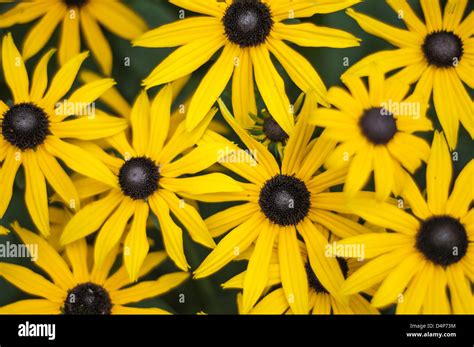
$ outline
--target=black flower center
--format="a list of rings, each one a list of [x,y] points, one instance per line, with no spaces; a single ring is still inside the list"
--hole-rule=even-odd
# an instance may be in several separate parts
[[[274,119],[273,117],[268,117],[264,119],[263,124],[263,131],[267,138],[274,142],[282,142],[288,139],[288,135],[280,126]]]
[[[423,52],[429,64],[439,67],[452,67],[457,65],[463,54],[463,43],[460,37],[452,32],[444,31],[438,31],[427,35],[423,44],[422,47]]]
[[[43,144],[49,132],[49,120],[47,115],[44,110],[31,103],[20,103],[12,106],[3,114],[2,129],[2,136],[11,144],[22,150],[34,149],[39,145]]]
[[[309,286],[318,293],[325,294],[330,294],[327,290],[321,283],[314,272],[308,260],[305,265],[308,281]],[[348,272],[349,270],[347,262],[344,258],[336,257],[337,261],[345,279],[347,278]]]
[[[277,175],[266,181],[260,193],[259,200],[260,209],[270,221],[281,226],[296,225],[306,217],[310,208],[310,194],[304,182],[292,176],[284,175]]]
[[[80,7],[84,5],[89,1],[87,0],[64,0],[65,4],[69,7],[73,7],[74,6]]]
[[[359,125],[363,133],[368,140],[375,144],[385,144],[389,142],[394,136],[397,131],[397,127],[396,122],[392,114],[383,108],[373,108],[366,110],[360,120]]]
[[[143,199],[145,200],[157,190],[160,176],[158,167],[153,160],[146,157],[134,157],[124,163],[119,172],[119,183],[124,194],[135,200]]]
[[[71,315],[106,315],[111,314],[112,304],[109,294],[104,288],[96,284],[88,282],[88,283],[79,284],[68,292],[64,305],[64,314]]]
[[[436,216],[423,221],[420,229],[417,234],[416,239],[416,248],[423,253],[426,258],[439,265],[446,266],[457,262],[463,258],[467,251],[468,245],[468,240],[466,231],[463,225],[457,219],[447,216]]]
[[[227,38],[232,42],[242,47],[247,47],[256,46],[264,43],[272,28],[273,24],[273,19],[269,7],[264,3],[258,0],[235,0],[227,9],[223,18],[223,22]]]

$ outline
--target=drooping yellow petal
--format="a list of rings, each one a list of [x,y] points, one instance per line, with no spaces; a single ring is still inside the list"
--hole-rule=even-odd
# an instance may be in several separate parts
[[[14,223],[12,226],[15,231],[25,245],[36,245],[37,249],[36,259],[31,259],[52,278],[55,284],[64,290],[70,289],[75,283],[74,279],[66,263],[58,253],[46,240],[30,231],[21,227],[18,223]]]
[[[106,166],[97,158],[88,152],[76,146],[67,143],[54,136],[50,136],[46,140],[44,145],[47,151],[51,154],[60,159],[71,169],[86,176],[96,179],[112,187],[118,187],[118,180]]]
[[[112,70],[112,51],[109,44],[100,27],[87,6],[83,6],[80,11],[81,22],[81,27],[84,37],[84,39],[91,51],[93,56],[99,64],[103,73],[106,75],[110,75]]]
[[[255,91],[253,79],[253,68],[249,50],[241,50],[238,62],[235,67],[232,82],[232,104],[234,116],[240,125],[246,128],[251,126],[253,122],[249,114],[257,114],[257,110],[255,98]]]
[[[19,301],[0,307],[0,314],[5,315],[11,314],[16,315],[57,315],[61,314],[61,303],[57,302],[52,302],[48,300],[42,299],[27,299]]]
[[[42,276],[24,267],[18,265],[6,263],[0,263],[0,276],[4,277],[9,282],[16,286],[18,288],[27,293],[45,298],[56,303],[63,303],[66,296],[66,292],[47,280]]]
[[[381,38],[398,47],[420,47],[423,39],[422,37],[410,31],[399,29],[379,21],[368,16],[354,11],[353,9],[349,9],[345,12],[355,20],[356,20],[361,27],[367,32]]]
[[[143,82],[143,85],[148,89],[154,86],[170,82],[187,75],[193,72],[209,60],[219,48],[223,46],[225,42],[225,36],[219,33],[201,40],[196,40],[185,45],[177,49],[161,62],[148,76]]]
[[[168,24],[163,25],[147,32],[133,40],[133,45],[143,47],[172,47],[181,46],[197,40],[205,38],[209,33],[214,32],[223,31],[223,26],[218,18],[199,16],[187,18]]]
[[[8,148],[8,152],[1,168],[0,169],[0,184],[2,188],[2,194],[0,194],[0,216],[4,217],[3,216],[9,205],[12,197],[14,180],[15,180],[16,174],[21,163],[21,157],[18,157],[13,148]]]
[[[458,263],[449,265],[446,269],[446,276],[450,292],[451,302],[454,314],[472,314],[474,311],[474,302],[472,299],[472,295],[471,285],[469,281],[465,275],[462,266]]]
[[[316,93],[318,102],[326,106],[329,106],[326,100],[327,90],[321,78],[317,72],[307,59],[280,40],[270,38],[267,39],[268,48],[272,54],[276,57],[295,84],[303,91],[307,93],[311,92]]]
[[[428,202],[428,206],[432,213],[437,214],[445,214],[445,206],[448,198],[451,180],[452,178],[452,167],[451,158],[447,144],[443,136],[439,132],[435,132],[432,147],[431,154],[428,162],[426,174],[426,185]]]
[[[394,178],[394,170],[392,162],[392,159],[385,146],[375,146],[374,151],[373,163],[374,167],[374,177],[376,189],[376,198],[381,201],[382,201],[389,197],[395,183]]]
[[[422,306],[425,299],[426,293],[429,286],[427,284],[431,283],[435,265],[428,261],[423,261],[417,274],[414,276],[412,281],[406,291],[401,298],[403,300],[398,300],[396,314],[419,314]]]
[[[38,162],[38,158],[34,152],[30,150],[23,152],[23,164],[25,172],[26,189],[25,192],[25,202],[31,217],[34,223],[43,236],[48,236],[50,232],[48,208],[48,201],[46,184],[45,179]]]
[[[417,231],[419,227],[419,221],[411,215],[396,206],[387,203],[377,202],[373,200],[355,198],[348,203],[350,209],[356,214],[373,224],[397,231],[409,235],[414,235]]]
[[[63,65],[55,75],[53,79],[47,92],[46,93],[42,102],[47,108],[53,108],[56,102],[60,100],[70,89],[81,66],[83,62],[88,56],[88,52],[84,52],[76,56]]]
[[[243,191],[242,186],[236,181],[230,177],[221,173],[212,173],[198,176],[182,178],[170,178],[164,177],[160,179],[160,185],[164,188],[177,193],[181,192],[195,194],[209,194],[223,192],[238,192]]]
[[[69,60],[73,58],[76,55],[80,53],[80,33],[79,29],[80,15],[79,9],[74,7],[69,9],[65,14],[62,20],[62,24],[58,55],[60,64],[63,65]]]
[[[252,214],[258,211],[258,207],[254,204],[250,203],[246,203],[241,205],[231,207],[223,211],[214,214],[205,220],[208,229],[212,236],[213,237],[217,237],[222,235],[222,234],[246,221]]]
[[[108,2],[96,1],[90,1],[87,5],[89,11],[101,24],[114,34],[127,40],[131,40],[142,34],[147,28],[145,21],[132,10],[121,2],[115,1]]]
[[[254,214],[253,216],[233,230],[221,240],[217,246],[206,258],[201,264],[194,274],[194,278],[201,278],[206,277],[217,271],[239,255],[248,248],[251,243],[257,238],[260,232],[258,228],[264,221],[263,215],[259,214]]]
[[[368,180],[370,175],[373,170],[374,146],[368,145],[360,151],[356,153],[352,160],[350,164],[347,178],[346,182],[344,186],[344,191],[350,196],[354,196],[359,190],[363,189]]]
[[[451,309],[446,289],[447,285],[446,270],[439,266],[434,265],[433,268],[434,272],[431,280],[429,283],[428,289],[425,295],[425,299],[423,303],[423,314],[451,314]]]
[[[48,63],[52,55],[55,53],[56,49],[51,49],[42,57],[36,66],[33,76],[30,92],[30,98],[35,101],[42,99],[45,91],[47,87],[48,79],[47,69]]]
[[[66,253],[67,257],[71,264],[75,281],[78,283],[86,283],[89,279],[88,256],[88,246],[85,238],[83,238],[70,244],[66,248]]]
[[[174,193],[164,190],[160,190],[158,193],[168,205],[171,211],[189,232],[193,240],[209,248],[214,248],[215,244],[207,228],[207,227],[199,213],[193,206],[187,203],[183,199],[179,199]]]
[[[79,211],[68,223],[65,227],[61,236],[61,244],[66,245],[81,238],[85,237],[100,228],[106,219],[108,219],[112,212],[122,200],[123,196],[121,192],[117,190],[112,190],[105,198],[92,202]]]
[[[146,228],[149,212],[148,202],[138,202],[136,206],[133,219],[130,230],[125,240],[124,247],[124,262],[130,277],[131,282],[134,282],[138,280],[139,272],[149,249],[149,245],[146,233]]]
[[[278,227],[267,222],[264,224],[256,242],[255,248],[249,261],[243,285],[243,298],[242,309],[243,313],[248,313],[258,300],[267,285],[271,255],[275,239],[278,233]]]
[[[357,293],[367,289],[378,283],[382,282],[387,276],[393,268],[397,266],[406,256],[414,252],[412,248],[406,248],[404,247],[380,256],[370,261],[362,266],[347,279],[342,286],[342,293],[347,295]]]
[[[451,194],[446,204],[446,212],[450,215],[458,218],[465,215],[467,212],[471,203],[474,198],[474,191],[472,185],[472,180],[474,176],[474,160],[470,160],[468,164],[466,165],[458,176],[455,183]]]
[[[233,73],[236,62],[240,54],[240,50],[239,46],[232,44],[226,44],[220,56],[204,77],[192,97],[186,117],[186,127],[188,131],[193,130],[205,116],[212,106],[217,100],[225,88]]]
[[[47,12],[39,21],[28,33],[25,38],[23,44],[22,54],[25,60],[29,59],[37,53],[43,48],[62,19],[63,19],[66,12],[66,6],[58,2],[50,7]]]
[[[162,276],[155,281],[149,281],[141,282],[131,287],[114,292],[111,294],[114,304],[126,304],[141,301],[148,298],[152,298],[165,293],[180,285],[184,281],[189,278],[189,273],[183,272],[176,272],[174,273],[166,274]]]
[[[344,278],[338,263],[335,257],[328,257],[325,250],[328,244],[328,240],[322,235],[320,228],[317,228],[309,219],[305,219],[301,224],[298,230],[304,239],[307,248],[310,265],[314,273],[320,282],[332,296],[342,303],[348,304],[349,299],[339,294],[341,286],[344,281]]]
[[[161,150],[168,136],[171,113],[170,115],[173,96],[173,89],[171,84],[163,87],[151,103],[149,114],[150,114],[149,133],[149,140],[147,154],[152,158],[156,158],[158,154]]]
[[[165,248],[170,257],[178,267],[184,271],[187,271],[190,266],[187,262],[184,252],[182,231],[180,227],[177,226],[170,216],[170,211],[168,205],[158,194],[155,194],[150,197],[149,201],[151,209],[158,219]]]
[[[266,315],[271,314],[280,315],[284,313],[288,310],[289,306],[285,293],[282,287],[273,291],[264,297],[252,310],[249,314],[264,314]]]
[[[29,83],[28,76],[23,59],[14,43],[11,33],[9,33],[3,37],[2,50],[2,63],[5,80],[12,93],[15,103],[21,103],[19,102],[29,101]]]
[[[268,50],[263,46],[252,47],[250,52],[254,69],[255,80],[261,95],[270,113],[275,120],[287,134],[292,134],[294,123],[294,117],[292,113],[292,108],[285,91],[284,82],[271,61]]]
[[[279,235],[278,250],[282,285],[289,305],[295,314],[307,314],[309,310],[308,287],[308,282],[305,268],[299,247],[295,227],[291,225],[290,227],[280,228]]]
[[[416,252],[411,254],[404,259],[394,268],[383,282],[372,299],[371,304],[377,307],[382,307],[395,302],[400,295],[402,295],[406,287],[413,276],[417,274],[420,268],[418,265],[423,261],[423,259],[420,253]]]

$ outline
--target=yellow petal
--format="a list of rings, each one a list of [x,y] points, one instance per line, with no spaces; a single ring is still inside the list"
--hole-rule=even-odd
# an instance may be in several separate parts
[[[42,297],[56,303],[63,303],[66,296],[66,291],[61,290],[61,289],[47,280],[42,276],[24,267],[17,265],[6,263],[0,263],[0,276],[4,277],[9,282],[26,293]]]
[[[446,142],[440,133],[436,132],[435,133],[432,146],[431,154],[428,162],[426,174],[426,184],[427,190],[428,206],[432,213],[437,214],[445,214],[445,207],[448,197],[452,175],[452,166],[450,153]]]
[[[142,34],[147,28],[146,22],[131,9],[121,2],[114,1],[105,3],[100,1],[92,1],[87,4],[87,6],[91,14],[105,27],[114,34],[127,40],[131,40]]]
[[[3,37],[2,52],[2,62],[5,80],[12,93],[15,103],[29,101],[29,90],[28,92],[29,84],[28,76],[23,59],[17,49],[10,33],[9,33]]]
[[[111,310],[112,314],[117,315],[167,315],[171,314],[171,313],[165,310],[157,308],[141,308],[129,307],[118,305],[114,305]]]
[[[54,136],[49,136],[44,144],[47,151],[51,154],[60,159],[70,168],[75,171],[84,175],[98,180],[113,187],[117,187],[118,185],[117,178],[112,173],[101,161],[91,154],[84,150],[76,146],[67,143]]]
[[[64,65],[65,63],[76,55],[80,53],[80,33],[79,29],[80,15],[78,8],[70,8],[66,13],[62,21],[62,26],[60,39],[58,56],[61,65]]]
[[[427,261],[423,261],[418,272],[401,298],[404,300],[399,300],[397,304],[397,314],[419,314],[424,301],[429,284],[433,281],[432,277],[434,272],[434,266],[431,262]]]
[[[222,17],[224,12],[227,7],[226,3],[214,0],[170,0],[170,3],[183,8],[189,10],[193,12],[205,14],[212,16],[218,17],[218,18]]]
[[[62,20],[66,11],[66,6],[60,3],[57,3],[50,6],[47,12],[31,30],[29,31],[24,40],[22,53],[25,60],[30,58],[40,51],[48,41],[61,20]]]
[[[146,233],[146,226],[148,218],[149,210],[148,204],[145,202],[138,202],[136,206],[133,219],[130,230],[125,240],[124,247],[124,262],[130,277],[131,282],[134,282],[138,280],[139,272],[149,249],[149,245]]]
[[[89,279],[88,256],[88,246],[85,238],[83,238],[70,244],[66,247],[66,251],[67,257],[71,264],[75,281],[78,283],[86,283]]]
[[[119,190],[113,190],[104,198],[90,203],[82,209],[75,215],[72,218],[65,227],[61,236],[61,244],[65,245],[84,237],[99,229],[106,219],[110,216],[112,212],[121,201],[123,196]]]
[[[470,160],[466,165],[458,176],[455,183],[453,190],[446,204],[446,212],[450,215],[458,218],[464,215],[468,212],[469,206],[474,198],[474,191],[472,185],[472,179],[474,176],[474,161]]]
[[[101,267],[112,254],[111,252],[119,242],[130,218],[133,216],[137,202],[136,202],[124,197],[116,210],[107,220],[100,230],[96,239],[94,257],[96,267]]]
[[[309,303],[308,294],[308,282],[305,268],[298,244],[295,227],[284,227],[279,232],[278,250],[280,266],[282,285],[289,305],[295,314],[307,314],[309,310],[308,303]]]
[[[87,57],[89,53],[85,52],[76,56],[63,65],[55,75],[45,96],[42,102],[47,108],[53,108],[56,102],[60,100],[70,89],[81,66],[83,62]]]
[[[291,105],[286,94],[283,80],[272,63],[268,50],[262,46],[252,47],[250,52],[254,68],[255,80],[261,95],[271,115],[287,134],[291,134],[294,126],[294,118]]]
[[[368,145],[356,154],[353,158],[350,164],[347,178],[346,182],[344,186],[344,190],[349,196],[353,196],[359,191],[364,188],[368,180],[373,169],[374,146]]]
[[[38,100],[42,99],[45,91],[47,87],[48,79],[47,69],[48,63],[52,55],[55,53],[56,49],[51,49],[43,56],[36,66],[33,76],[31,88],[30,93],[31,100]]]
[[[263,292],[267,284],[271,255],[275,239],[278,233],[278,227],[267,222],[262,227],[262,229],[257,239],[254,251],[249,261],[243,285],[243,302],[242,309],[243,313],[248,313],[253,307]]]
[[[110,76],[112,68],[112,51],[109,44],[100,27],[87,6],[83,6],[80,11],[81,21],[81,27],[84,38],[94,57],[99,64],[103,73]]]
[[[412,31],[416,31],[420,35],[426,35],[426,28],[425,24],[421,21],[410,5],[406,0],[388,0],[387,2],[392,8],[395,12],[399,13],[403,13],[403,20],[407,27]]]
[[[235,116],[238,123],[245,128],[253,125],[253,121],[249,115],[250,114],[257,114],[257,110],[255,98],[255,91],[253,79],[253,68],[249,50],[241,50],[238,62],[235,67],[232,82],[232,104],[234,116]]]
[[[38,159],[36,155],[33,151],[30,150],[23,152],[23,162],[25,173],[26,188],[25,193],[25,201],[30,215],[34,223],[43,236],[48,236],[50,232],[48,208],[48,201],[46,184],[44,176],[38,163]]]
[[[13,190],[13,186],[16,175],[18,169],[21,164],[21,159],[19,159],[15,153],[13,148],[9,148],[6,158],[0,170],[0,182],[2,189],[2,194],[0,194],[0,216],[4,217],[3,216],[9,205],[12,196]]]
[[[212,173],[193,177],[181,178],[166,178],[164,177],[160,179],[160,185],[164,188],[174,192],[179,192],[195,194],[209,194],[221,192],[236,192],[243,191],[242,186],[236,181],[230,177],[220,173]]]
[[[233,230],[221,240],[217,246],[206,258],[200,265],[194,274],[194,278],[201,278],[206,277],[217,271],[239,255],[248,248],[253,241],[258,237],[260,231],[257,227],[264,222],[264,217],[260,214],[254,214],[245,222]]]
[[[204,77],[192,97],[186,117],[186,127],[188,131],[193,130],[205,116],[212,106],[222,93],[231,77],[238,58],[240,53],[240,49],[237,45],[229,44],[224,46],[224,48],[220,56]]]
[[[440,5],[438,0],[420,0],[423,11],[428,32],[432,32],[437,31],[442,29],[442,17]]]
[[[374,175],[376,191],[376,198],[381,201],[387,199],[390,195],[394,185],[394,171],[392,161],[393,160],[387,150],[385,146],[375,146],[374,151],[373,163],[374,167]]]
[[[171,211],[189,232],[193,240],[209,248],[214,248],[215,244],[207,228],[207,227],[199,213],[193,206],[187,203],[183,199],[179,199],[174,193],[164,190],[160,190],[158,193],[168,205]]]
[[[15,302],[2,307],[0,307],[0,314],[29,315],[35,314],[42,315],[57,315],[61,314],[61,303],[55,303],[48,300],[42,299],[28,299]]]
[[[286,312],[289,307],[287,299],[283,288],[280,288],[273,291],[267,295],[253,308],[250,314],[264,314],[266,315],[271,314],[280,315]]]
[[[159,222],[164,245],[167,252],[170,257],[180,269],[187,271],[190,266],[187,262],[186,257],[184,253],[182,231],[171,218],[169,208],[167,204],[158,194],[153,194],[149,200],[150,206],[153,212],[157,217]]]
[[[423,259],[421,255],[417,252],[409,255],[404,259],[394,268],[383,282],[372,299],[371,304],[377,307],[382,307],[390,304],[396,301],[401,296],[413,276],[419,271],[420,267],[418,266]]]
[[[446,268],[446,276],[451,296],[451,302],[454,314],[473,314],[474,310],[474,302],[472,299],[472,295],[471,285],[464,273],[462,267],[459,263],[457,264],[452,264]]]
[[[111,294],[114,304],[127,304],[141,301],[144,299],[156,297],[173,289],[189,278],[189,273],[183,272],[174,272],[176,273],[165,274],[155,281],[149,281],[141,282],[131,287],[117,291]]]
[[[214,214],[205,220],[205,222],[212,236],[213,237],[217,237],[222,235],[222,234],[246,221],[254,212],[258,211],[258,207],[254,204],[250,203],[246,203],[241,205],[231,207],[223,211]]]
[[[201,40],[196,40],[177,49],[161,62],[149,75],[143,82],[143,85],[148,89],[154,86],[170,82],[187,75],[196,70],[210,59],[218,49],[224,45],[225,41],[225,36],[219,33]]]
[[[147,152],[151,158],[156,158],[158,154],[161,150],[168,136],[171,113],[170,113],[173,95],[173,90],[172,85],[165,85],[153,100],[151,104],[149,113],[150,120],[149,131],[150,135]]]

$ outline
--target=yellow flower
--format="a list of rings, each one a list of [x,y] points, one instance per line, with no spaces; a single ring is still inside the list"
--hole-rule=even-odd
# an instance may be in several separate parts
[[[29,59],[36,54],[46,45],[56,28],[61,23],[61,29],[58,58],[61,66],[81,51],[81,37],[80,30],[82,30],[83,38],[105,75],[110,75],[112,68],[112,52],[109,44],[101,29],[100,24],[116,35],[127,40],[131,40],[142,34],[147,28],[146,23],[136,14],[125,5],[116,0],[111,1],[95,0],[56,0],[52,1],[38,0],[24,0],[10,10],[0,16],[0,28],[7,28],[17,24],[28,23],[41,17],[33,28],[29,31],[24,40],[22,54],[25,60]]]
[[[472,12],[462,21],[467,0],[447,0],[443,16],[438,0],[420,0],[425,19],[425,24],[421,21],[408,4],[406,0],[387,0],[388,4],[396,11],[401,14],[408,30],[404,30],[390,26],[377,20],[351,10],[346,11],[350,16],[355,19],[364,30],[385,40],[399,48],[395,50],[382,51],[371,55],[361,60],[347,71],[348,74],[368,75],[373,62],[377,62],[384,73],[401,68],[392,78],[410,83],[418,82],[414,92],[428,102],[433,92],[433,99],[437,114],[451,149],[456,148],[459,120],[472,137],[474,136],[474,105],[462,82],[474,89],[474,13]]]
[[[349,172],[343,189],[349,196],[353,196],[365,186],[373,171],[375,184],[376,198],[380,200],[386,199],[392,191],[397,194],[402,184],[394,178],[396,171],[401,170],[401,166],[413,174],[423,162],[427,161],[430,151],[429,143],[411,133],[432,130],[432,123],[425,115],[427,105],[422,105],[418,99],[412,97],[405,98],[409,88],[408,84],[401,84],[394,80],[387,81],[381,73],[377,71],[378,65],[374,64],[369,79],[369,87],[368,91],[360,78],[350,75],[346,75],[343,80],[350,93],[339,87],[333,87],[329,90],[328,99],[338,109],[331,109],[321,108],[317,110],[310,121],[319,126],[325,127],[327,135],[340,143],[327,160],[326,167],[336,167],[349,164]]]
[[[474,313],[474,301],[471,287],[474,279],[474,210],[471,208],[474,196],[472,186],[472,178],[474,174],[474,160],[470,161],[459,175],[450,194],[449,194],[452,177],[452,162],[448,147],[442,135],[436,131],[433,142],[426,175],[427,199],[426,202],[412,178],[406,172],[398,178],[403,181],[404,188],[401,193],[411,209],[411,213],[391,205],[368,200],[356,199],[350,203],[350,208],[357,214],[369,222],[387,228],[390,232],[371,234],[347,238],[339,243],[364,245],[365,257],[371,260],[352,275],[343,286],[343,293],[348,294],[356,293],[381,282],[371,302],[376,307],[382,307],[397,302],[397,313],[425,314]]]
[[[378,310],[373,307],[361,294],[350,295],[348,303],[341,302],[335,297],[331,295],[321,283],[307,260],[305,260],[305,266],[306,274],[308,278],[309,288],[308,296],[309,300],[309,314],[379,314]],[[269,274],[264,297],[250,310],[249,314],[291,314],[292,311],[289,305],[289,300],[281,286],[280,267],[276,246],[272,251],[269,269]],[[340,257],[336,257],[339,267],[339,271],[345,279],[359,267],[361,262],[355,259],[347,259]],[[230,279],[221,286],[225,289],[242,289],[245,281],[246,270]],[[327,240],[329,234],[327,230],[321,226],[315,225]],[[307,250],[303,243],[300,248],[302,258],[307,259]],[[238,299],[239,312],[242,312],[242,298],[239,294]],[[332,234],[327,243],[335,242],[336,238]],[[278,286],[275,290],[274,286]]]
[[[132,220],[130,229],[124,243],[124,260],[131,279],[136,280],[149,248],[146,233],[146,226],[150,208],[158,219],[166,251],[178,267],[184,270],[189,268],[183,249],[182,231],[171,218],[170,211],[186,228],[195,241],[211,249],[215,244],[204,222],[195,208],[177,196],[189,192],[202,193],[218,193],[233,192],[243,190],[239,185],[223,174],[215,173],[185,177],[179,177],[188,174],[195,174],[209,167],[219,159],[219,146],[214,144],[202,144],[200,140],[217,109],[210,110],[204,121],[191,134],[186,131],[184,123],[180,124],[169,138],[170,113],[172,98],[172,85],[166,85],[150,104],[146,92],[141,92],[131,110],[130,119],[132,126],[132,146],[123,132],[107,140],[120,156],[108,154],[100,146],[90,143],[82,144],[111,168],[119,185],[111,188],[86,179],[82,181],[82,197],[89,197],[101,194],[100,199],[89,204],[75,215],[67,225],[61,237],[61,244],[68,244],[99,230],[95,251],[95,261],[100,265],[106,261],[109,253],[120,240],[130,219]]]
[[[77,192],[69,177],[55,158],[59,159],[70,169],[114,187],[118,185],[113,174],[101,161],[82,149],[62,140],[74,138],[88,140],[108,137],[123,131],[127,126],[127,122],[123,119],[108,116],[98,110],[88,108],[100,95],[116,83],[111,79],[103,79],[85,85],[74,92],[66,100],[60,101],[70,89],[81,65],[88,53],[79,54],[66,63],[55,75],[48,90],[47,64],[54,50],[50,51],[41,59],[36,67],[30,88],[28,76],[23,60],[16,47],[10,34],[3,37],[2,60],[5,79],[13,94],[13,103],[9,106],[0,100],[0,121],[1,125],[0,146],[0,160],[3,164],[0,169],[0,183],[2,190],[0,197],[0,218],[3,216],[10,203],[15,176],[20,166],[24,167],[26,184],[25,197],[27,207],[33,221],[43,235],[49,235],[48,200],[45,178],[53,189],[70,208],[78,210],[80,203]],[[69,116],[87,114],[73,119]]]
[[[8,263],[0,262],[0,276],[20,289],[25,292],[39,298],[22,300],[0,307],[0,314],[64,314],[68,315],[146,314],[170,314],[161,308],[138,308],[127,305],[161,295],[178,286],[188,278],[189,274],[185,272],[176,272],[163,275],[156,280],[148,281],[142,281],[130,287],[127,272],[123,265],[116,272],[110,273],[117,256],[117,247],[113,250],[106,262],[100,266],[96,263],[88,264],[90,250],[85,239],[81,239],[67,246],[63,257],[42,238],[14,223],[13,228],[25,245],[37,245],[38,257],[35,264],[48,275],[43,276],[23,266]],[[167,255],[163,252],[152,252],[146,257],[142,270],[138,277],[143,277],[165,260]]]
[[[297,86],[304,91],[314,90],[320,103],[326,104],[325,97],[327,92],[324,83],[309,62],[300,54],[282,41],[286,40],[301,46],[349,47],[358,45],[358,39],[343,31],[314,25],[310,23],[290,24],[283,23],[286,19],[309,17],[317,13],[328,13],[340,10],[359,2],[359,0],[336,1],[332,0],[319,4],[313,1],[298,1],[284,0],[280,1],[264,0],[237,1],[199,0],[169,0],[173,4],[203,15],[185,19],[153,29],[133,41],[134,46],[151,47],[180,47],[159,64],[143,82],[146,89],[175,80],[196,70],[210,59],[218,50],[223,49],[219,57],[202,80],[190,102],[186,123],[187,129],[191,130],[199,124],[225,88],[233,75],[232,96],[234,113],[239,123],[245,126],[251,125],[250,113],[256,114],[254,88],[254,79],[269,111],[280,126],[289,134],[293,131],[294,122],[290,103],[286,95],[283,81],[271,60],[270,53],[277,59]]]
[[[329,292],[343,302],[347,299],[339,294],[339,289],[344,279],[335,258],[324,257],[324,247],[327,242],[313,222],[325,227],[341,237],[367,232],[364,227],[333,211],[347,213],[345,194],[340,192],[327,192],[329,188],[343,183],[347,173],[347,166],[322,172],[318,171],[336,143],[323,134],[309,145],[315,127],[308,124],[307,119],[316,107],[316,95],[308,94],[293,133],[290,137],[285,148],[281,166],[264,146],[249,135],[234,119],[223,103],[219,99],[222,115],[246,146],[248,150],[243,150],[227,141],[229,154],[220,160],[220,164],[242,177],[250,183],[241,183],[245,190],[236,194],[197,196],[201,200],[214,202],[227,201],[243,201],[244,203],[227,209],[207,218],[206,223],[214,238],[231,230],[204,261],[195,272],[195,278],[202,278],[219,270],[246,250],[252,243],[256,242],[255,250],[250,259],[243,288],[243,311],[248,313],[262,293],[266,285],[269,272],[270,256],[274,243],[278,241],[278,252],[282,284],[286,295],[295,299],[288,302],[294,313],[308,313],[308,284],[303,260],[299,251],[297,231],[308,247],[309,259],[312,268]],[[226,143],[226,141],[217,134],[208,132],[205,141]]]

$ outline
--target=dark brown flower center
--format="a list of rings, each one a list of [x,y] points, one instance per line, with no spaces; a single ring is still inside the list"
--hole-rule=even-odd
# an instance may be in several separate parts
[[[442,68],[457,66],[463,54],[463,43],[460,37],[452,32],[444,31],[438,31],[427,35],[423,44],[422,47],[423,52],[429,64]]]
[[[93,283],[89,282],[87,283],[80,284],[68,291],[63,310],[65,315],[106,315],[111,314],[112,304],[109,294],[103,287]]]

